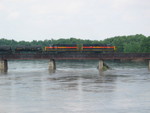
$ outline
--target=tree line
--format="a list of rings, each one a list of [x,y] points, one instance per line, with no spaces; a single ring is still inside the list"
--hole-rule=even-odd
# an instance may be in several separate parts
[[[45,46],[50,46],[52,44],[110,44],[117,47],[117,52],[132,53],[150,53],[150,36],[147,37],[141,34],[135,34],[137,35],[121,36],[117,36],[109,38],[102,40],[86,40],[70,37],[72,38],[67,39],[61,38],[57,40],[55,39],[40,40],[35,40],[28,42],[30,41],[20,41],[10,40],[2,38],[0,40],[0,46],[7,45],[13,47],[21,45],[32,46],[36,45],[40,45],[44,47]]]

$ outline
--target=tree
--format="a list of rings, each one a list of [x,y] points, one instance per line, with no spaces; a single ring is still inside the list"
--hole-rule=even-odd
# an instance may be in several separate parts
[[[141,52],[147,53],[148,51],[150,54],[150,36],[146,38],[142,41],[141,48]]]

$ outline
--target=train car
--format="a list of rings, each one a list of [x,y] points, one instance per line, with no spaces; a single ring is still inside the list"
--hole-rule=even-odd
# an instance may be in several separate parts
[[[45,51],[54,52],[71,52],[78,51],[78,47],[77,44],[54,44],[48,47],[45,47],[44,49]]]
[[[114,52],[116,49],[116,47],[111,45],[103,44],[55,44],[48,47],[46,47],[45,46],[44,51],[55,52]]]
[[[83,44],[82,49],[83,52],[114,52],[116,49],[116,47],[111,45],[103,44]]]
[[[17,46],[12,49],[11,46],[0,46],[0,54],[5,54],[3,53],[8,54],[13,52],[18,53],[32,53],[47,52],[56,52],[54,53],[61,52],[99,52],[103,53],[108,52],[114,52],[116,49],[116,47],[111,45],[105,44],[52,44],[54,45],[44,47],[43,49],[42,46],[36,45],[38,46],[28,46],[20,45],[22,46]]]
[[[16,52],[41,52],[42,50],[42,46],[25,46],[21,45],[23,46],[16,46],[14,50]]]
[[[7,54],[8,52],[8,54],[12,52],[12,50],[11,46],[3,45],[1,45],[0,48],[0,54]]]

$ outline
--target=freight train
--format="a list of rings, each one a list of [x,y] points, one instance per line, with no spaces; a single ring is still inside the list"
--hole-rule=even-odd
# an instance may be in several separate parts
[[[56,52],[54,53],[63,52],[99,52],[103,53],[108,52],[112,52],[116,51],[116,46],[114,46],[106,44],[55,44],[48,46],[44,47],[40,46],[17,46],[12,48],[11,46],[0,46],[0,53],[9,53],[14,52],[12,53],[28,52],[36,52],[34,53],[41,52]]]
[[[68,51],[74,51],[89,52],[111,52],[116,50],[116,47],[114,46],[103,44],[84,44],[80,45],[74,44],[54,44],[54,45],[47,47],[45,47],[44,51],[56,51],[61,52],[65,51],[63,52]]]

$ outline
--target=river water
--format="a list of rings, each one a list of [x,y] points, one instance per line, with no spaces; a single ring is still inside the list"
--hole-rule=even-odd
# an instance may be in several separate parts
[[[33,61],[8,61],[9,69],[7,74],[0,74],[0,113],[150,113],[150,71],[148,71],[147,66],[148,64],[144,62],[122,62],[124,63],[116,62],[107,62],[108,66],[112,67],[109,71],[99,73],[97,69],[98,61],[56,61],[57,69],[55,73],[49,73],[48,68],[48,61],[46,60],[40,61],[37,60]]]

